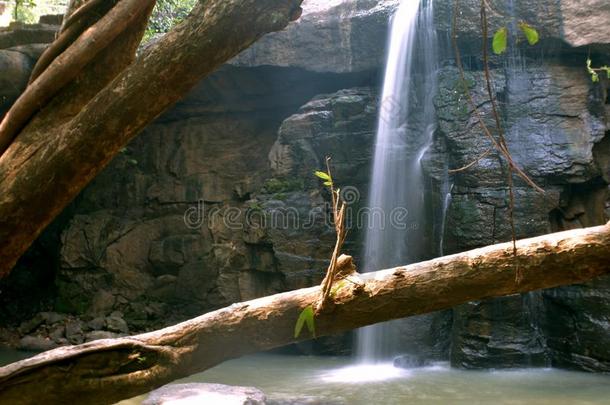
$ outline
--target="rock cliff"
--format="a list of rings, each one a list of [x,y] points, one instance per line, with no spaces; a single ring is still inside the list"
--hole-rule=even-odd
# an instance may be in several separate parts
[[[327,196],[311,172],[323,168],[325,156],[332,156],[336,180],[343,186],[353,214],[347,249],[358,261],[363,243],[359,214],[366,205],[388,20],[399,0],[305,1],[303,18],[283,32],[270,34],[201,84],[136,138],[84,192],[45,234],[0,289],[15,299],[21,287],[35,283],[46,292],[35,304],[24,302],[5,307],[24,313],[47,309],[79,316],[83,331],[107,331],[108,318],[125,319],[128,330],[151,329],[232,303],[320,282],[334,241]],[[538,48],[526,48],[493,61],[492,74],[510,149],[517,163],[547,192],[543,197],[519,180],[515,184],[517,237],[533,236],[556,230],[604,223],[610,215],[610,112],[607,82],[592,84],[583,66],[589,44],[596,58],[603,63],[608,47],[610,12],[605,1],[576,2],[541,0],[531,3],[517,0],[509,11],[503,2],[494,2],[493,27],[517,17],[537,26],[543,39]],[[550,365],[596,371],[610,371],[610,280],[598,280],[589,284],[476,303],[417,319],[417,331],[404,332],[405,346],[434,357],[450,357],[454,365],[469,368],[538,365]],[[477,1],[463,0],[459,40],[468,58],[467,84],[461,82],[448,48],[443,54],[435,103],[438,120],[433,144],[423,159],[429,204],[437,207],[443,198],[437,187],[447,169],[468,165],[490,147],[465,99],[464,85],[468,85],[489,125],[493,126],[481,72]],[[453,174],[444,238],[444,252],[456,252],[510,239],[506,172],[493,152],[470,169]],[[40,46],[30,44],[48,41],[44,25],[37,27],[39,37],[18,42],[13,32],[0,33],[0,89],[4,111],[23,87]],[[349,353],[349,335],[300,345],[301,352]],[[438,31],[445,39],[450,31],[451,2],[438,2],[436,13]],[[55,324],[44,320],[24,333],[49,335]],[[438,230],[430,230],[429,256],[438,255]]]

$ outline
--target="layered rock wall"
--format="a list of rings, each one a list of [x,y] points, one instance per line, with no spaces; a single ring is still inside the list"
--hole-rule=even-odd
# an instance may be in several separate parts
[[[207,80],[137,137],[85,191],[42,238],[44,249],[35,247],[12,278],[0,286],[6,292],[20,279],[42,279],[33,269],[41,269],[40,257],[46,257],[47,309],[78,315],[87,322],[112,316],[126,319],[129,330],[151,329],[232,303],[320,282],[334,242],[327,195],[311,172],[324,167],[325,156],[332,156],[335,180],[345,189],[353,216],[346,250],[359,260],[366,218],[358,216],[366,209],[388,20],[398,0],[305,1],[303,18],[283,32],[268,35]],[[515,184],[517,237],[528,237],[557,230],[603,223],[609,217],[610,147],[607,83],[592,84],[584,68],[585,49],[573,46],[591,45],[596,60],[604,62],[610,16],[605,2],[591,1],[588,7],[575,7],[574,2],[538,1],[534,3],[515,1],[514,15],[506,16],[505,2],[494,2],[494,8],[505,13],[491,16],[494,27],[516,17],[536,25],[543,39],[538,47],[522,49],[492,60],[493,81],[509,146],[516,162],[547,192],[542,196],[518,179]],[[589,284],[476,303],[416,319],[417,330],[403,332],[404,347],[438,358],[451,358],[454,365],[464,367],[547,365],[606,371],[610,368],[610,280],[598,280]],[[462,83],[448,48],[443,54],[435,103],[438,121],[433,143],[422,161],[431,216],[446,197],[437,188],[448,169],[467,165],[491,147],[466,100],[463,86],[468,85],[488,126],[494,126],[481,72],[478,1],[463,1],[459,40],[468,62],[467,83]],[[490,153],[470,169],[452,175],[444,238],[444,251],[457,252],[510,239],[506,170],[496,153]],[[17,74],[0,78],[16,85],[5,96],[14,100],[35,58],[13,49],[0,51],[0,61]],[[349,353],[349,335],[300,345],[301,351]],[[450,32],[451,2],[437,2],[436,17],[440,38]],[[429,257],[439,254],[438,228],[428,231]],[[582,21],[591,15],[592,28],[583,34]],[[426,219],[409,218],[414,226]]]

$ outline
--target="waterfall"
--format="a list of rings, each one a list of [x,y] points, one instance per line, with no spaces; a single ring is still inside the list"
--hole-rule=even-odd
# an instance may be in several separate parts
[[[443,183],[441,186],[441,191],[444,196],[441,211],[441,223],[439,235],[439,255],[444,257],[445,253],[445,245],[444,247],[447,216],[447,213],[452,200],[452,191],[453,185],[449,183],[448,179],[443,179]]]
[[[436,74],[438,59],[436,35],[433,22],[433,0],[401,0],[400,6],[390,22],[387,59],[378,123],[369,201],[371,215],[381,214],[382,222],[369,221],[365,237],[364,268],[366,272],[413,262],[430,253],[426,247],[425,222],[424,187],[421,160],[432,143],[435,130],[435,114],[433,102],[437,87]],[[358,334],[357,355],[361,362],[370,363],[386,359],[398,353],[397,321],[362,328]]]

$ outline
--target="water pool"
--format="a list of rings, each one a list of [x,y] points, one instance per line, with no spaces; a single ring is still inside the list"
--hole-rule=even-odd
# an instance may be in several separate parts
[[[610,375],[596,374],[550,369],[526,369],[487,371],[469,371],[450,368],[447,364],[439,363],[429,367],[407,370],[395,368],[390,364],[380,364],[372,366],[356,366],[351,359],[344,358],[261,354],[228,361],[212,369],[176,382],[204,382],[256,387],[264,391],[270,399],[292,399],[301,398],[303,403],[332,405],[347,404],[361,405],[378,404],[475,404],[580,405],[608,404],[610,400]],[[30,354],[12,351],[0,351],[0,365],[24,358]],[[120,405],[139,405],[146,395],[120,402]]]

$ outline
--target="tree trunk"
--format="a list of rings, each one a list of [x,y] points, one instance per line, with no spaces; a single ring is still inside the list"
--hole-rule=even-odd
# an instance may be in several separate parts
[[[207,369],[229,359],[294,342],[293,332],[296,320],[303,309],[317,302],[321,295],[320,286],[267,297],[234,305],[161,330],[127,338],[96,341],[77,346],[55,349],[0,369],[0,403],[39,404],[59,404],[78,399],[79,404],[106,404],[141,394],[172,381]],[[353,275],[351,281],[336,282],[331,302],[314,318],[317,336],[333,334],[383,321],[440,310],[474,300],[582,282],[610,272],[610,223],[602,226],[547,235],[518,242],[518,256],[513,258],[512,243],[501,244],[407,266],[361,275]],[[521,274],[520,283],[515,282],[517,268]]]
[[[299,14],[301,0],[201,0],[187,19],[153,45],[131,65],[114,74],[112,82],[90,83],[95,91],[76,80],[59,94],[30,121],[0,158],[0,277],[7,275],[18,259],[42,231],[80,191],[89,181],[93,179],[120,150],[150,122],[182,97],[202,79],[268,32],[281,30]],[[84,72],[84,77],[102,66],[94,60]],[[112,56],[113,44],[105,52],[106,57]]]

